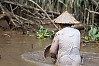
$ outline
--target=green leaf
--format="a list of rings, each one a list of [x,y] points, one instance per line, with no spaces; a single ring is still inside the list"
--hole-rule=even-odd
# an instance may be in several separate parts
[[[40,25],[40,29],[44,29],[42,25]]]
[[[93,28],[93,35],[95,35],[97,31],[97,29],[95,28]]]
[[[40,25],[40,29],[38,33],[37,32],[37,37],[41,39],[42,39],[46,38],[55,34],[54,31],[52,31],[48,32],[47,28],[45,31],[42,25]]]
[[[89,31],[88,35],[91,36],[92,36],[92,30],[89,30]]]
[[[88,40],[88,36],[83,37],[86,39],[84,40]]]
[[[89,29],[94,26],[92,25],[88,25],[88,29]]]
[[[99,31],[97,35],[95,35],[95,37],[99,38]]]
[[[95,35],[96,38],[99,38],[99,35]]]

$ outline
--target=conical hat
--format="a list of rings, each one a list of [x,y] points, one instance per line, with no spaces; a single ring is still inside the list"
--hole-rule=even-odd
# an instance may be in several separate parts
[[[54,20],[55,23],[68,24],[76,24],[81,23],[75,19],[72,15],[73,14],[71,14],[66,11],[64,12],[60,15],[60,16],[55,19]]]

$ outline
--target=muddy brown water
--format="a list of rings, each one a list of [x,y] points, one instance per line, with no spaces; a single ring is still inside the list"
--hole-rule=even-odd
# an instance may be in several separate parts
[[[1,57],[0,62],[0,66],[52,66],[51,62],[50,61],[50,60],[45,61],[43,57],[43,52],[45,47],[49,45],[47,44],[50,44],[52,40],[52,39],[41,40],[36,38],[34,37],[36,36],[31,36],[31,37],[26,35],[22,35],[22,33],[20,32],[11,31],[9,32],[10,31],[6,31],[2,33],[0,33],[0,53]],[[98,47],[94,44],[89,44],[85,47],[81,47],[81,52],[84,56],[85,60],[84,62],[86,63],[82,66],[99,66],[99,51]]]

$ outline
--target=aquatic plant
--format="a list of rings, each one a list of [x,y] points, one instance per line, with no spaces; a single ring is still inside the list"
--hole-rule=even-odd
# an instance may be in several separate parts
[[[88,36],[86,36],[84,37],[86,41],[87,40],[94,40],[99,41],[99,27],[93,26],[94,25],[90,25],[87,27],[91,29],[88,31]]]
[[[48,33],[48,30],[43,28],[43,26],[41,24],[40,27],[38,34],[37,32],[37,38],[44,39],[49,38],[47,37],[52,38],[52,36],[56,33],[53,31],[49,31]]]

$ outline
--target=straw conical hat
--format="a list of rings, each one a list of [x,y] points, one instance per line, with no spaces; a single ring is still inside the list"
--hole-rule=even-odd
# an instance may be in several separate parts
[[[66,11],[64,12],[60,15],[60,16],[55,19],[54,20],[55,24],[56,23],[69,24],[76,24],[81,23],[75,19],[72,15],[73,14],[71,14]]]

